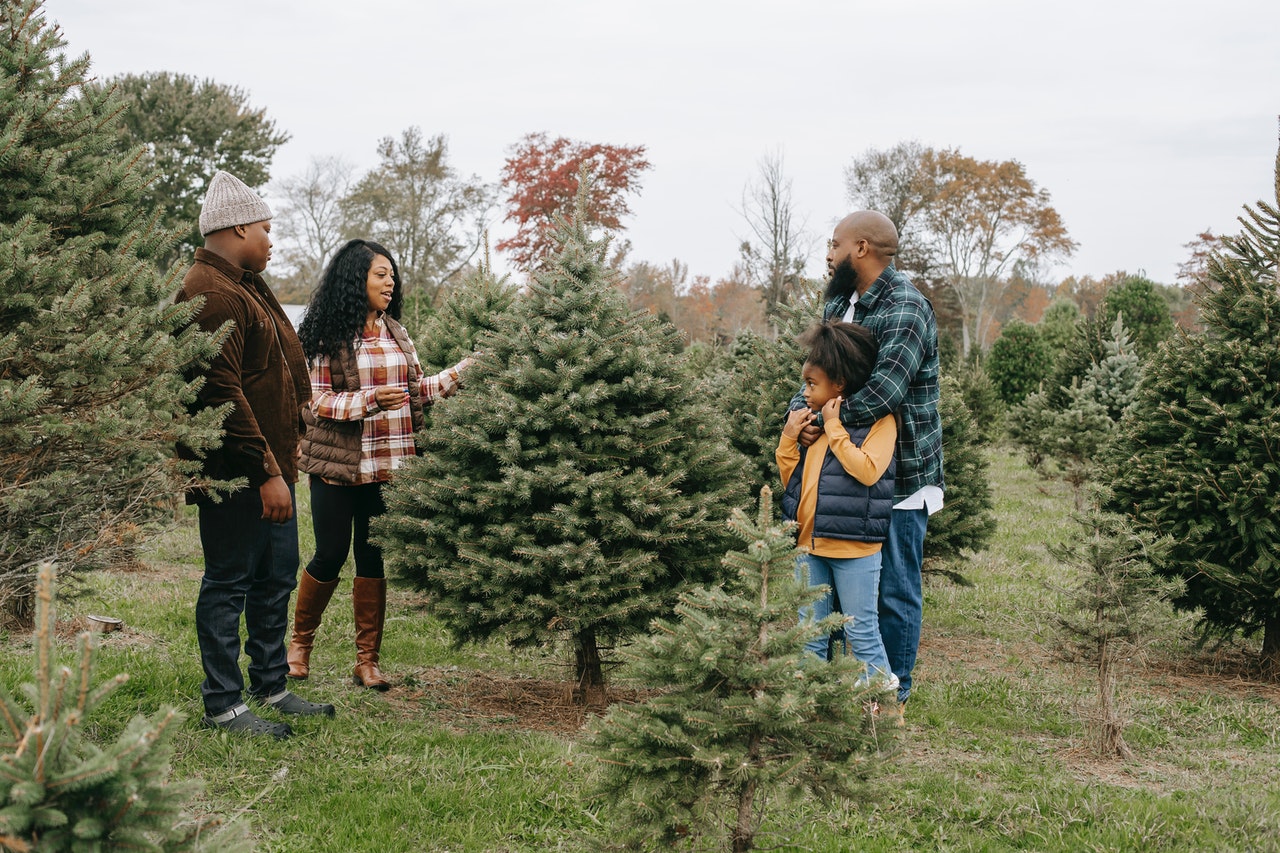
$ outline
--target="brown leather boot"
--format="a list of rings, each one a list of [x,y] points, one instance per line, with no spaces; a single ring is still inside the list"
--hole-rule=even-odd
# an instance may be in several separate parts
[[[353,583],[353,600],[356,635],[357,662],[353,673],[355,684],[383,691],[387,690],[391,685],[378,668],[380,648],[385,619],[387,582],[385,578],[365,578],[356,576]]]
[[[297,679],[306,679],[309,675],[309,660],[313,645],[315,631],[338,583],[336,578],[329,582],[316,581],[304,568],[299,582],[296,602],[292,637],[287,650],[288,676]]]

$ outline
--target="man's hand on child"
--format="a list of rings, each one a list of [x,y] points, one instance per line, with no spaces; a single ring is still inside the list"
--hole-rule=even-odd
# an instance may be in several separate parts
[[[812,422],[815,417],[815,413],[807,407],[790,411],[784,429],[784,435],[793,438],[798,438],[802,430]]]

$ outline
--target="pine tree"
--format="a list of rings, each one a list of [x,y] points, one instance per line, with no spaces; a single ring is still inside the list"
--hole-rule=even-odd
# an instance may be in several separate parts
[[[1006,327],[992,346],[985,360],[985,367],[1003,401],[1011,406],[1020,403],[1029,394],[1035,391],[1050,372],[1054,362],[1036,327],[1016,319]]]
[[[967,552],[981,551],[995,533],[994,501],[989,476],[989,464],[983,450],[980,426],[967,408],[958,381],[950,376],[944,376],[941,382],[939,408],[943,430],[944,479],[947,484],[944,507],[929,519],[924,551],[929,571],[938,571],[963,584],[969,583],[958,572],[942,569],[935,563],[958,560]]]
[[[843,617],[837,613],[817,623],[797,619],[799,609],[814,602],[818,589],[796,583],[793,530],[773,520],[772,499],[766,487],[754,522],[742,509],[734,511],[731,527],[746,548],[726,554],[723,562],[733,575],[722,584],[692,588],[682,595],[673,619],[655,619],[650,634],[625,653],[634,675],[660,691],[644,704],[615,705],[605,717],[592,720],[586,746],[602,764],[600,791],[617,810],[617,826],[634,847],[664,849],[726,829],[732,851],[753,850],[769,800],[808,793],[823,798],[852,797],[896,745],[868,710],[874,701],[894,701],[876,686],[855,684],[866,668],[850,656],[823,662],[804,651],[804,643],[837,629]]]
[[[1130,415],[1121,424],[1121,438],[1111,461],[1117,510],[1133,515],[1139,525],[1176,542],[1169,558],[1157,566],[1163,575],[1186,579],[1186,593],[1175,602],[1185,609],[1201,609],[1205,629],[1226,636],[1238,630],[1251,637],[1261,629],[1263,670],[1280,679],[1280,474],[1280,289],[1276,278],[1280,255],[1280,159],[1277,155],[1275,201],[1246,208],[1243,233],[1224,242],[1224,249],[1210,260],[1209,275],[1215,287],[1200,295],[1203,333],[1177,333],[1158,350],[1147,368],[1145,384]]]
[[[218,821],[197,821],[183,811],[183,803],[199,788],[195,783],[170,781],[171,738],[183,716],[171,708],[163,708],[153,720],[135,716],[112,745],[100,749],[88,735],[90,717],[109,694],[129,678],[122,674],[94,688],[93,667],[96,648],[90,633],[80,636],[80,661],[75,670],[57,666],[53,601],[54,568],[45,562],[38,576],[34,682],[24,686],[30,710],[0,687],[0,848],[9,851],[198,850],[229,851],[250,849],[242,826],[233,824],[217,829]]]
[[[217,352],[218,342],[196,329],[181,331],[196,306],[164,304],[175,278],[160,276],[153,262],[175,239],[137,212],[146,175],[138,171],[139,152],[122,157],[113,150],[122,107],[112,94],[81,88],[88,75],[89,57],[65,61],[61,34],[47,20],[38,0],[0,4],[0,602],[27,620],[36,565],[56,560],[65,583],[74,582],[76,572],[108,565],[129,552],[143,522],[165,511],[179,487],[170,447],[178,439],[197,449],[217,440],[221,411],[190,418],[184,405],[195,397],[181,369]]]
[[[1125,655],[1149,642],[1156,629],[1168,622],[1168,602],[1182,591],[1181,581],[1157,578],[1152,564],[1163,559],[1173,544],[1167,539],[1157,539],[1148,531],[1135,531],[1127,518],[1118,514],[1105,512],[1095,507],[1075,515],[1078,537],[1050,549],[1052,554],[1079,574],[1065,591],[1065,609],[1057,616],[1060,654],[1068,660],[1093,667],[1097,677],[1097,709],[1091,724],[1094,749],[1103,757],[1128,757],[1131,753],[1123,737],[1125,721],[1117,702],[1118,670]]]
[[[681,369],[678,332],[668,324],[629,309],[606,262],[608,239],[592,239],[580,204],[573,222],[562,222],[558,235],[560,250],[542,266],[527,291],[483,343],[477,362],[466,372],[463,392],[433,405],[433,426],[423,440],[423,455],[402,468],[386,494],[387,511],[377,527],[390,566],[402,579],[434,595],[436,611],[461,641],[501,635],[514,645],[536,645],[566,634],[572,637],[580,691],[603,685],[599,644],[643,630],[651,618],[669,610],[682,586],[715,578],[728,510],[744,502],[743,458],[731,449],[720,418]],[[578,195],[584,205],[588,181]]]
[[[518,293],[506,276],[496,276],[486,257],[486,261],[467,274],[457,287],[448,289],[440,307],[419,324],[407,327],[415,344],[420,361],[427,372],[432,373],[448,368],[470,355],[479,347],[484,335],[499,328],[503,315],[512,307]]]

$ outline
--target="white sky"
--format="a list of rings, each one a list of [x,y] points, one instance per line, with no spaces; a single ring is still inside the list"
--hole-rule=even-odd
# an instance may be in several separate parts
[[[90,53],[96,75],[169,70],[242,87],[292,138],[276,155],[273,178],[301,173],[312,156],[343,156],[361,171],[376,164],[376,141],[413,125],[448,136],[451,162],[460,171],[494,182],[511,145],[534,130],[591,142],[646,146],[652,164],[628,222],[633,260],[687,262],[693,275],[723,276],[730,270],[747,227],[739,214],[742,192],[766,152],[782,149],[797,208],[816,237],[808,274],[822,275],[821,241],[848,207],[842,173],[855,157],[908,139],[990,160],[1016,159],[1050,196],[1079,248],[1051,277],[1139,271],[1170,284],[1191,240],[1203,229],[1234,234],[1243,204],[1273,198],[1280,109],[1280,3],[1275,0],[1075,0],[1069,3],[1021,0],[736,0],[644,0],[635,3],[501,0],[261,0],[227,4],[186,0],[46,0],[46,12],[62,26],[71,54]],[[490,232],[494,242],[512,232],[500,222]]]

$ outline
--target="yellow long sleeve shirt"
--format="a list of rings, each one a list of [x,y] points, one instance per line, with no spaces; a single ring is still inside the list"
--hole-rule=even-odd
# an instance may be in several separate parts
[[[813,531],[819,476],[823,460],[829,448],[848,474],[868,487],[875,484],[885,472],[893,457],[897,435],[897,427],[893,415],[886,415],[873,424],[861,446],[855,444],[844,427],[837,421],[826,421],[823,432],[808,450],[802,475],[800,500],[797,510],[799,529],[798,541],[801,546],[817,556],[845,559],[867,556],[881,551],[882,543],[838,539],[814,538]],[[796,438],[787,436],[784,432],[780,439],[775,455],[784,489],[789,482],[800,460],[800,448]]]

